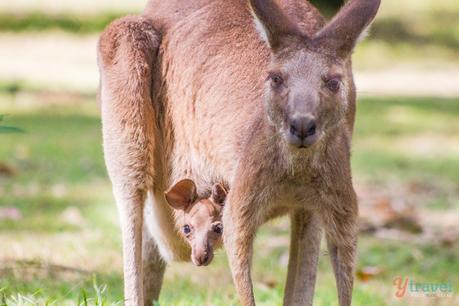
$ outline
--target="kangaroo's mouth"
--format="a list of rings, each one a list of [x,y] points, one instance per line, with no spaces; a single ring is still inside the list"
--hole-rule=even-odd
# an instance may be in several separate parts
[[[301,137],[298,136],[288,130],[284,130],[284,138],[289,145],[295,148],[301,149],[305,149],[310,147],[312,146],[319,141],[322,135],[322,132],[318,130],[316,131],[312,134]]]

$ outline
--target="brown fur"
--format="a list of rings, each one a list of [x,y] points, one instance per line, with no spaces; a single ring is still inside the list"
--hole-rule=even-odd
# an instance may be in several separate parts
[[[355,90],[352,76],[350,55],[359,35],[373,18],[379,5],[379,0],[351,0],[328,25],[308,2],[301,0],[251,0],[249,5],[244,0],[150,0],[143,17],[126,17],[112,23],[101,36],[99,47],[99,64],[101,72],[101,102],[105,157],[120,215],[123,239],[126,305],[145,305],[158,297],[164,271],[164,260],[190,260],[190,248],[175,230],[173,212],[162,196],[167,186],[184,176],[196,181],[197,193],[204,193],[216,180],[231,187],[223,214],[225,248],[228,256],[236,289],[243,305],[254,305],[250,266],[253,240],[258,227],[272,217],[290,213],[292,224],[292,238],[284,304],[289,305],[312,305],[321,229],[325,232],[336,277],[340,306],[351,304],[356,243],[357,204],[350,173],[350,149],[355,110]],[[297,117],[317,123],[312,136],[303,137],[303,120],[295,126]],[[260,40],[252,15],[258,20],[258,27],[267,41]],[[300,131],[298,138],[294,133],[296,126]],[[341,87],[333,89],[337,82]]]

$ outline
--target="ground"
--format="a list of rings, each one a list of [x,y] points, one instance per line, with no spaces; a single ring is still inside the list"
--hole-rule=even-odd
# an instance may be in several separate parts
[[[27,22],[10,24],[0,22],[0,114],[7,114],[1,124],[21,127],[26,133],[0,135],[0,305],[122,305],[121,243],[117,214],[102,156],[100,118],[95,97],[98,76],[96,67],[95,46],[101,25],[97,20],[140,10],[144,1],[126,2],[97,1],[40,1],[22,0],[0,5],[0,16],[10,16],[11,11]],[[445,0],[440,3],[427,0],[389,1],[384,1],[380,19],[374,26],[373,36],[357,49],[355,56],[356,77],[360,95],[352,152],[353,176],[360,203],[361,225],[357,271],[353,305],[459,305],[459,259],[459,234],[457,228],[459,219],[459,58],[457,51],[459,36],[457,24],[459,9],[457,1]],[[237,302],[224,252],[220,249],[210,267],[195,267],[189,263],[174,263],[168,269],[160,301],[160,305],[231,305]],[[287,218],[280,218],[262,227],[256,241],[254,264],[254,282],[256,297],[260,305],[281,305],[288,256],[289,226]],[[453,297],[396,297],[393,282],[396,277],[409,278],[418,282],[439,283],[452,281]],[[327,253],[322,247],[314,305],[336,305],[336,291]],[[87,27],[77,27],[67,19],[76,12],[79,19],[87,21]]]
[[[73,305],[85,296],[92,298],[100,291],[103,300],[108,304],[122,300],[120,241],[117,217],[102,157],[99,114],[92,98],[73,98],[75,103],[63,105],[35,102],[34,107],[21,105],[20,98],[2,95],[0,112],[11,114],[7,123],[24,128],[27,133],[2,135],[2,142],[9,145],[0,147],[0,158],[11,171],[0,176],[2,207],[16,208],[17,212],[0,223],[0,245],[9,246],[1,252],[0,287],[10,303],[19,298]],[[353,153],[353,171],[362,206],[367,209],[383,201],[402,201],[404,205],[415,208],[424,233],[412,234],[414,238],[403,240],[387,237],[387,227],[369,233],[363,232],[360,238],[358,271],[364,275],[356,280],[355,305],[410,305],[430,305],[428,299],[396,300],[391,280],[398,276],[409,277],[419,281],[441,282],[451,279],[455,285],[459,282],[459,263],[455,257],[459,249],[457,243],[443,244],[444,231],[449,230],[444,217],[437,223],[428,217],[446,213],[453,216],[453,222],[457,222],[459,203],[458,139],[459,125],[454,119],[459,115],[459,100],[453,99],[363,98],[359,103]],[[220,250],[211,266],[200,269],[189,264],[173,264],[169,269],[160,303],[169,305],[226,305],[236,302],[224,253]],[[265,225],[258,236],[254,264],[256,296],[262,305],[278,305],[281,301],[288,254],[288,220],[280,219]],[[333,280],[325,249],[321,256],[315,305],[331,305],[336,297]],[[436,300],[437,305],[452,305],[452,298]],[[375,275],[364,276],[369,267],[382,270]],[[426,236],[430,230],[435,232],[433,239]],[[400,235],[406,232],[390,229]]]

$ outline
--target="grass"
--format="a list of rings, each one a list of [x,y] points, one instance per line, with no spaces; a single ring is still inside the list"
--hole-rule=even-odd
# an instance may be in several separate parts
[[[412,0],[400,2],[395,0],[382,2],[378,17],[372,27],[371,40],[382,41],[390,45],[398,45],[403,46],[410,45],[419,48],[425,48],[431,46],[437,46],[454,51],[459,47],[459,6],[457,1],[451,0],[443,0],[441,4],[431,0]],[[70,8],[59,12],[49,11],[44,2],[42,11],[35,4],[33,11],[18,8],[8,9],[4,7],[0,9],[0,31],[18,32],[29,31],[38,31],[58,29],[76,34],[97,33],[103,30],[110,21],[116,18],[127,14],[127,12],[116,10],[110,12],[110,6],[93,10],[90,14],[80,12],[76,14]],[[321,1],[316,1],[320,8],[324,5]],[[139,5],[138,13],[142,10]],[[339,5],[340,1],[333,1]],[[78,7],[73,8],[76,12]]]
[[[32,12],[11,14],[10,12],[0,12],[0,31],[16,32],[54,30],[60,30],[73,33],[82,34],[101,32],[111,21],[126,14],[118,12],[111,12],[89,15],[76,15],[69,13],[49,14],[39,11]]]
[[[16,127],[10,126],[9,126],[2,124],[3,119],[4,121],[5,115],[0,114],[0,134],[5,133],[19,133],[24,131]]]
[[[459,46],[459,6],[456,0],[443,0],[439,2],[431,0],[411,0],[403,1],[389,0],[382,2],[380,10],[376,19],[371,28],[369,37],[359,45],[356,51],[356,67],[359,71],[364,70],[374,70],[398,67],[440,71],[456,71],[459,66],[459,56],[457,50]],[[74,0],[57,5],[63,8],[55,10],[51,8],[57,6],[50,0],[40,1],[39,5],[35,1],[27,0],[21,0],[19,5],[6,5],[0,6],[0,32],[18,33],[55,32],[65,32],[77,36],[98,34],[114,19],[124,15],[142,12],[143,5],[142,1],[131,2],[119,1],[115,4],[108,1],[93,3],[86,1],[81,3]]]
[[[354,146],[354,171],[362,177],[386,180],[395,178],[410,179],[416,179],[428,181],[434,178],[440,179],[450,183],[459,182],[459,168],[458,141],[459,123],[456,119],[459,112],[459,99],[416,98],[390,99],[375,99],[359,105]]]
[[[122,305],[121,246],[116,212],[104,166],[101,147],[99,115],[95,103],[84,99],[68,105],[22,106],[14,104],[7,94],[0,97],[0,113],[8,113],[8,124],[24,128],[25,134],[1,134],[0,162],[13,169],[11,174],[0,174],[0,207],[13,207],[19,210],[20,218],[0,221],[0,245],[7,246],[0,255],[0,304],[13,305]],[[415,183],[435,192],[435,198],[424,197],[415,204],[429,210],[448,209],[453,212],[459,208],[459,163],[457,151],[459,128],[459,101],[455,99],[364,98],[359,103],[353,153],[354,176],[357,184],[369,184],[389,193],[393,183],[403,186]],[[459,281],[459,263],[455,257],[459,249],[458,245],[443,247],[430,243],[390,241],[368,235],[361,235],[359,247],[360,258],[358,267],[377,266],[384,271],[367,282],[356,280],[354,305],[433,305],[427,298],[395,299],[392,281],[396,276],[410,277],[420,281],[440,282],[451,279],[455,289]],[[237,303],[224,253],[220,251],[210,267],[200,268],[187,264],[173,264],[168,270],[160,301],[161,305],[232,305]],[[261,228],[256,242],[254,264],[254,286],[259,305],[281,305],[288,246],[288,220],[278,219]],[[318,282],[316,288],[315,305],[336,305],[336,292],[327,254],[324,250],[320,258]],[[458,302],[457,297],[439,299],[435,305],[451,305]]]

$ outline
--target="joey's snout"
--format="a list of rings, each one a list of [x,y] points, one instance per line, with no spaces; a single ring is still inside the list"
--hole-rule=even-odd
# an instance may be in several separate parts
[[[197,266],[207,266],[212,260],[214,255],[213,252],[213,248],[209,245],[207,245],[202,247],[198,247],[194,246],[192,252],[192,262]]]
[[[315,118],[311,115],[296,115],[288,120],[287,124],[286,135],[287,141],[292,145],[300,148],[304,148],[309,146],[316,142],[317,138],[317,124]]]

